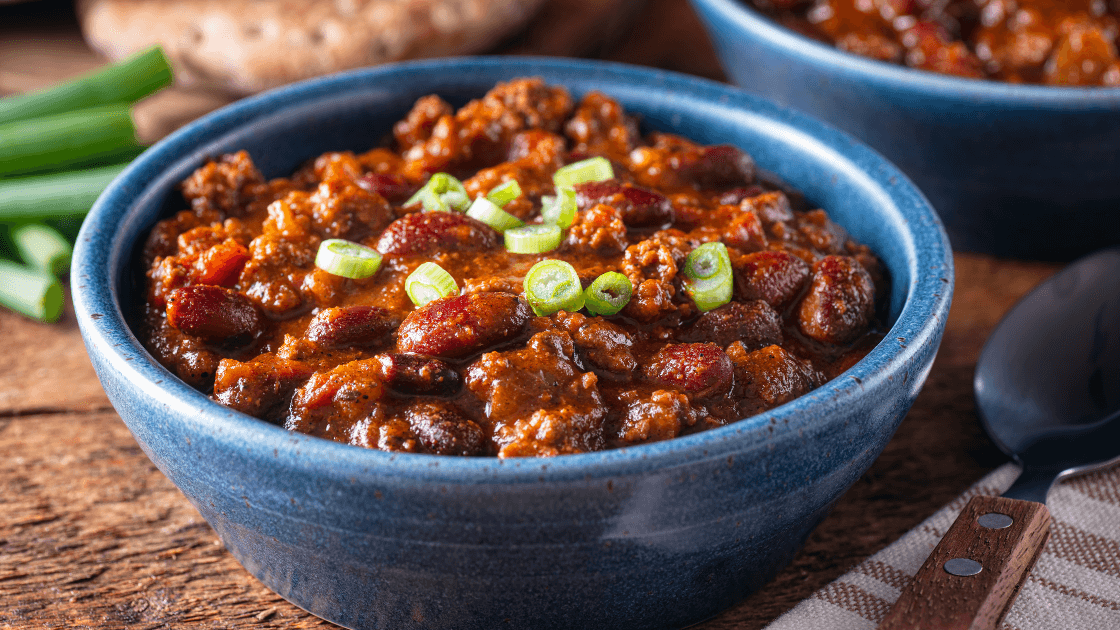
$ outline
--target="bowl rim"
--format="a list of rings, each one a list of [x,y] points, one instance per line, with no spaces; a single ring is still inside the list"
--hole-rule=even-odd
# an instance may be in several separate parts
[[[724,84],[692,76],[618,63],[543,57],[511,57],[464,57],[397,63],[333,74],[280,87],[227,105],[188,124],[156,143],[128,166],[102,193],[82,226],[74,253],[73,298],[78,322],[89,353],[131,387],[158,406],[181,411],[169,414],[229,447],[259,458],[338,479],[381,477],[459,485],[483,483],[536,483],[546,480],[584,480],[728,456],[737,446],[738,438],[770,425],[769,441],[795,438],[827,428],[828,421],[802,413],[803,409],[840,410],[864,390],[885,387],[899,369],[935,342],[947,317],[954,282],[952,254],[944,228],[928,201],[905,175],[876,152],[845,133],[798,112]],[[545,79],[562,84],[593,73],[608,76],[624,85],[670,90],[710,107],[739,107],[799,134],[815,148],[843,158],[890,200],[909,239],[903,248],[910,279],[903,305],[886,337],[849,370],[818,388],[779,407],[715,429],[663,441],[596,452],[548,458],[477,458],[384,452],[296,433],[222,406],[186,384],[152,358],[127,325],[117,293],[117,277],[112,262],[128,257],[136,243],[121,243],[121,225],[136,220],[136,205],[169,167],[210,140],[333,88],[353,89],[360,80],[392,81],[417,73],[473,70],[516,76],[552,71]]]
[[[947,99],[978,105],[982,103],[1005,108],[1036,108],[1042,104],[1050,109],[1075,110],[1090,108],[1113,109],[1120,107],[1120,87],[1090,86],[1052,86],[1036,84],[1017,84],[987,79],[964,78],[885,62],[843,51],[778,24],[750,5],[747,0],[690,0],[693,4],[706,6],[719,13],[728,22],[773,46],[806,59],[830,72],[857,76],[886,87],[923,96],[937,95]],[[709,25],[708,32],[715,31],[719,28]]]

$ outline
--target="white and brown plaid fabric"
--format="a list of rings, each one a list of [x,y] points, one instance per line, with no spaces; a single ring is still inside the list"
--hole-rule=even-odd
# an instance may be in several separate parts
[[[1116,466],[1104,471],[1066,481],[1053,489],[1046,502],[1053,518],[1051,537],[999,630],[1120,630],[1120,467]],[[961,496],[887,548],[869,558],[776,620],[766,630],[874,630],[972,495],[999,495],[1013,482],[1019,470],[1010,463],[994,471]]]

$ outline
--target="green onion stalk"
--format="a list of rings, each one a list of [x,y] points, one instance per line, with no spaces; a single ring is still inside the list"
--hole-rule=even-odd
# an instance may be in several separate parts
[[[55,230],[45,225],[37,223],[28,223],[16,227],[12,232],[12,238],[23,260],[32,267],[50,275],[61,275],[69,270],[73,250],[69,242]]]
[[[85,215],[101,193],[128,164],[116,164],[97,168],[35,176],[0,180],[0,222],[64,220]]]
[[[122,151],[135,150],[139,147],[129,105],[115,104],[7,123],[0,126],[0,178],[42,171],[59,170],[109,156],[119,156]]]
[[[62,312],[64,300],[62,288],[57,278],[46,272],[6,260],[0,260],[0,305],[15,311],[33,319],[49,323],[57,321]]]
[[[133,103],[171,84],[173,80],[172,69],[164,52],[157,46],[138,53],[118,63],[110,65],[90,74],[37,92],[0,99],[0,125],[20,120],[30,119],[115,103]]]

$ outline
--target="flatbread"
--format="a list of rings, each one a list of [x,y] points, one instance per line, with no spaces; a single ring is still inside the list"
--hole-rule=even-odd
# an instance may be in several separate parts
[[[545,0],[78,0],[78,10],[84,34],[90,45],[111,59],[119,59],[157,43],[163,45],[175,67],[180,85],[215,87],[238,94],[248,94],[294,81],[341,70],[415,58],[467,54],[489,48],[524,25]]]

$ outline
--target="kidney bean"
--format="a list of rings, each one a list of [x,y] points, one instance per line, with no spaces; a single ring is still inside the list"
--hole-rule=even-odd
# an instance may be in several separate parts
[[[307,328],[306,337],[324,347],[341,347],[371,344],[385,339],[399,324],[399,320],[389,310],[373,306],[360,305],[323,309],[312,319]]]
[[[199,284],[231,287],[236,284],[243,268],[250,258],[249,250],[243,245],[232,239],[228,239],[211,247],[201,254],[195,265]]]
[[[168,297],[166,310],[168,323],[183,332],[210,342],[222,342],[232,345],[240,345],[250,341],[261,329],[261,316],[257,308],[247,297],[232,289],[208,285],[193,285],[174,290]]]
[[[250,362],[241,362],[230,359],[221,359],[216,372],[213,397],[217,402],[252,416],[269,419],[278,412],[286,412],[295,389],[304,383],[314,372],[310,367],[302,363],[285,359],[266,353]]]
[[[726,347],[737,341],[741,342],[750,350],[773,344],[780,344],[783,339],[780,316],[767,302],[760,300],[753,300],[746,302],[732,302],[704,314],[681,335],[681,339],[688,341],[710,341],[722,347]]]
[[[798,308],[798,324],[801,331],[807,336],[822,342],[837,344],[849,342],[863,332],[869,325],[874,313],[874,287],[870,275],[854,258],[843,256],[826,256],[814,264],[812,281],[809,289]]]
[[[577,204],[580,210],[586,210],[598,204],[606,204],[619,211],[625,224],[630,227],[656,227],[665,226],[674,220],[674,209],[669,199],[662,194],[616,180],[589,182],[575,186],[577,194]]]
[[[486,443],[482,428],[475,422],[466,418],[459,410],[447,403],[430,401],[412,403],[405,412],[413,432],[426,449],[434,454],[467,456],[483,454]]]
[[[487,225],[462,214],[450,212],[420,212],[407,215],[393,222],[384,230],[375,248],[382,254],[404,255],[409,254],[420,255],[438,251],[477,251],[495,248],[499,242],[498,233]]]
[[[383,174],[379,173],[367,173],[355,182],[359,187],[369,192],[378,194],[386,200],[392,203],[399,204],[407,200],[417,189],[402,176],[394,173]]]
[[[716,145],[703,148],[695,159],[682,159],[677,171],[685,178],[701,188],[719,188],[733,186],[746,186],[754,181],[756,173],[755,163],[749,155],[736,147],[729,145]]]
[[[809,265],[795,255],[783,251],[761,251],[732,259],[734,275],[736,299],[743,301],[754,300],[763,300],[779,312],[799,294],[811,271]]]
[[[713,343],[687,343],[683,344],[668,344],[658,351],[646,368],[646,376],[655,383],[675,387],[696,397],[715,396],[725,394],[731,387],[733,376],[733,366],[731,360],[721,348]]]
[[[417,395],[451,396],[458,392],[462,385],[462,378],[457,372],[441,361],[427,356],[407,354],[387,353],[374,357],[380,365],[384,381],[391,390],[402,394]]]
[[[474,293],[436,300],[410,313],[398,329],[397,351],[446,358],[459,358],[484,350],[518,336],[533,315],[528,305],[516,296],[508,293]]]

